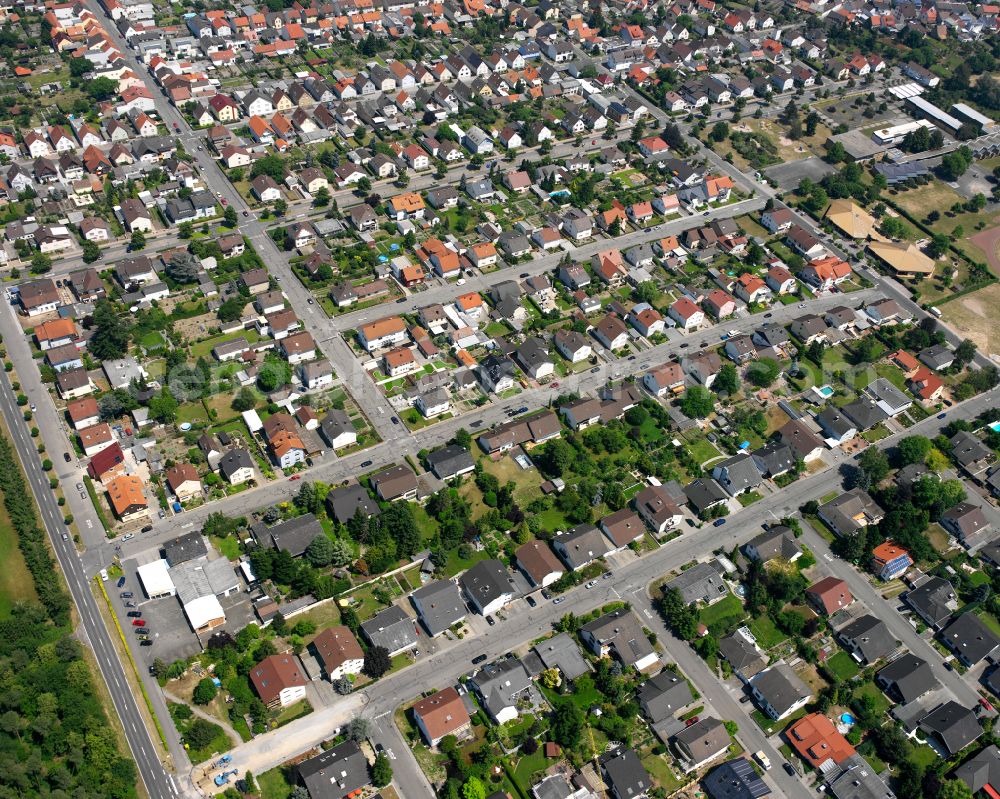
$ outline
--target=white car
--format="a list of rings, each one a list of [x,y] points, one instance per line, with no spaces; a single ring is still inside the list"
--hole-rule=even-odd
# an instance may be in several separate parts
[[[765,771],[771,769],[771,763],[767,755],[761,750],[758,750],[754,755],[754,758]]]
[[[586,584],[585,588],[589,590],[597,585],[597,580],[592,580]]]

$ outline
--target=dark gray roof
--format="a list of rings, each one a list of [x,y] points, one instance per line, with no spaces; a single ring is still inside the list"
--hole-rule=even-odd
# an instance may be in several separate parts
[[[198,558],[207,556],[208,552],[204,539],[200,531],[184,534],[168,541],[163,544],[164,556],[170,566],[174,566]]]
[[[971,790],[974,795],[988,784],[995,789],[1000,786],[1000,749],[995,745],[990,745],[968,760],[955,770],[954,776],[964,782]]]
[[[606,555],[610,549],[608,541],[596,526],[589,524],[583,524],[573,528],[567,532],[556,537],[553,543],[559,547],[557,550],[571,569],[577,568],[599,557]]]
[[[311,512],[301,516],[280,522],[274,526],[265,528],[266,534],[270,544],[276,549],[286,550],[293,556],[301,555],[316,536],[324,535],[322,527],[316,517]],[[260,543],[266,543],[259,538]]]
[[[601,757],[600,761],[605,780],[609,787],[621,799],[626,799],[643,795],[652,787],[652,780],[641,763],[636,753],[630,748],[625,748],[612,751]]]
[[[361,628],[364,635],[373,646],[383,646],[391,653],[402,650],[417,643],[417,637],[414,622],[400,607],[394,605],[387,608],[361,624]]]
[[[754,645],[750,640],[740,633],[736,632],[719,640],[719,650],[721,655],[730,663],[734,670],[741,672],[745,678],[751,677],[767,666],[767,658]]]
[[[713,468],[713,475],[721,486],[730,494],[735,496],[743,491],[754,488],[762,482],[762,476],[751,455],[743,452],[715,464]]]
[[[703,780],[702,784],[710,799],[759,799],[772,793],[769,786],[764,782],[747,759],[741,757],[723,764],[709,773]]]
[[[966,708],[954,701],[949,701],[942,704],[921,719],[920,726],[924,731],[935,735],[945,747],[949,755],[955,754],[978,738],[984,732],[973,710]]]
[[[994,653],[1000,643],[1000,639],[973,613],[962,613],[944,628],[940,634],[944,643],[965,661],[970,664],[975,664]]]
[[[854,422],[859,430],[868,430],[888,418],[884,410],[873,400],[866,397],[860,397],[854,401],[846,405],[841,409],[844,415]]]
[[[470,678],[470,685],[479,695],[489,711],[494,717],[502,710],[515,704],[517,699],[531,688],[532,681],[520,660],[512,655],[503,659],[485,665]]]
[[[354,741],[348,741],[299,764],[296,768],[299,778],[308,790],[311,799],[341,799],[370,784],[368,760]]]
[[[476,563],[459,578],[459,585],[469,598],[481,608],[486,606],[506,594],[510,594],[514,592],[513,580],[510,573],[499,560],[487,559]]]
[[[349,416],[345,411],[336,409],[331,409],[320,422],[320,433],[328,444],[332,446],[337,437],[345,432],[355,432],[355,428]]]
[[[451,444],[428,454],[426,460],[434,474],[439,478],[444,480],[453,477],[462,471],[474,467],[474,461],[468,449],[456,444]]]
[[[717,504],[726,501],[727,495],[715,480],[708,478],[698,478],[684,487],[684,492],[688,501],[694,508],[699,513]]]
[[[907,604],[916,611],[927,624],[935,628],[946,622],[951,615],[957,608],[957,596],[954,588],[948,580],[932,575],[906,594],[905,599]]]
[[[683,676],[665,668],[659,674],[642,684],[636,692],[636,696],[651,722],[655,724],[672,716],[692,702],[694,697],[687,680]]]
[[[866,614],[854,620],[837,632],[839,636],[858,651],[865,662],[870,664],[892,652],[896,647],[896,640],[891,634],[883,621],[871,615]]]
[[[359,507],[367,517],[375,516],[380,513],[380,509],[376,502],[372,500],[367,491],[362,485],[356,483],[332,489],[327,495],[325,502],[328,511],[338,523],[345,523],[353,517]]]
[[[703,762],[720,754],[727,749],[731,742],[731,738],[723,722],[718,719],[706,716],[690,726],[680,731],[675,737],[676,743],[684,746],[691,755],[695,763]]]
[[[929,664],[925,661],[909,653],[904,653],[879,671],[877,675],[878,680],[896,693],[903,703],[907,703],[920,697],[939,685]]]
[[[249,468],[253,469],[255,466],[252,456],[244,449],[238,448],[226,452],[221,458],[219,462],[218,468],[221,474],[228,480],[236,472],[244,468]]]
[[[780,714],[797,703],[800,699],[813,695],[808,687],[785,662],[779,662],[755,676],[751,681],[752,687]]]

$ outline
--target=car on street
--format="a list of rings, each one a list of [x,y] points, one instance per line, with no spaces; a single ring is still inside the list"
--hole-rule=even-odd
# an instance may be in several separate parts
[[[602,579],[606,580],[611,578],[612,577],[612,573],[610,571],[603,574]]]
[[[939,420],[946,418],[947,413],[943,412],[942,412],[935,417]]]
[[[782,764],[784,771],[790,776],[797,776],[796,772],[793,766],[790,763],[786,762]]]
[[[130,591],[120,592],[120,599],[134,599],[134,593]]]
[[[152,525],[147,525],[140,529],[141,534],[142,533],[146,533],[152,531],[153,527]]]
[[[62,540],[67,541],[69,540],[69,537],[67,533],[63,533],[62,536]]]
[[[628,357],[628,361],[635,361],[637,356],[633,355],[632,355]]]
[[[530,607],[534,607],[538,604],[537,603],[533,596],[529,596],[531,595],[525,597],[526,601],[529,606]]]
[[[496,623],[495,619],[490,615],[489,615],[485,617],[485,619],[489,626],[494,626]]]
[[[289,479],[289,481],[296,481],[301,480],[301,475],[299,474],[295,474],[297,475],[292,475]]]
[[[589,590],[597,585],[597,580],[592,580],[587,583],[586,582],[585,588]]]
[[[124,535],[123,535],[121,539],[120,540],[124,542],[134,538],[135,533],[128,533]]]
[[[719,518],[714,521],[713,524],[714,527],[719,527],[725,524],[727,519],[723,518]]]
[[[477,428],[483,425],[483,420],[479,419],[481,420],[476,420],[469,425],[473,428]]]
[[[146,621],[140,618],[136,618],[132,620],[132,625],[136,627],[143,627],[146,625]]]
[[[400,422],[398,417],[396,416],[392,416],[391,419],[391,423],[397,426]]]
[[[766,771],[771,769],[771,764],[769,759],[767,755],[762,750],[758,750],[753,756],[760,766]]]
[[[37,410],[37,408],[36,404],[32,403],[30,405],[30,410],[33,412]]]
[[[129,611],[126,615],[130,618],[141,618],[143,612],[139,611]]]
[[[682,349],[690,347],[689,346],[689,342],[684,342],[680,344],[680,348]]]
[[[487,655],[485,653],[479,655],[472,659],[472,663],[475,665],[483,662],[487,659]]]
[[[519,279],[524,279],[529,277],[531,273],[526,272],[524,272],[519,275]]]
[[[80,491],[80,498],[85,500],[87,499],[87,495],[85,491]]]
[[[117,586],[119,589],[123,588],[126,582],[126,578],[122,575],[117,582]]]
[[[69,463],[70,461],[71,463],[71,455],[67,452],[65,452],[63,457],[64,457],[65,462]]]
[[[76,484],[76,489],[80,491],[84,491],[84,483],[80,482]]]
[[[136,603],[132,601],[126,601],[124,604],[125,607],[136,607]]]
[[[140,641],[140,646],[143,646],[148,647],[153,645],[153,641],[147,637],[148,638],[142,639]]]
[[[806,303],[799,303],[798,306],[801,309],[806,307]]]
[[[312,305],[314,304],[314,300],[311,296],[307,301],[307,304]]]
[[[553,604],[559,604],[563,601],[564,601],[565,597],[560,596],[553,599]]]
[[[363,468],[365,468],[371,466],[373,462],[370,460],[366,460],[359,465]]]
[[[406,298],[404,297],[402,297],[396,300],[397,305],[398,304],[404,303],[406,302]]]
[[[244,217],[248,217],[249,215],[248,211],[246,210],[245,209],[242,213],[242,214]]]
[[[600,371],[600,367],[595,367],[590,370],[591,373],[597,373]]]
[[[769,312],[764,314],[764,318],[768,319],[773,317],[773,313]]]
[[[158,513],[158,517],[161,519],[165,518],[165,511],[161,509]]]

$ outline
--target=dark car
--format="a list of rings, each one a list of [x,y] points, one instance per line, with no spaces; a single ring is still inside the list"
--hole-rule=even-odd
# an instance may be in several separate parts
[[[122,575],[117,582],[117,587],[120,589],[124,586],[126,582],[126,578]]]
[[[397,425],[399,424],[399,420],[397,416],[392,416],[391,419],[392,424]]]
[[[152,525],[147,525],[140,529],[141,534],[142,533],[146,533],[152,531],[153,527]]]
[[[406,297],[402,297],[397,300],[396,301],[397,304],[401,304],[406,302]]]
[[[473,428],[477,428],[479,427],[483,424],[483,420],[480,419],[473,422],[469,425]]]
[[[709,346],[709,342],[707,341],[703,341],[698,345],[701,347],[705,347]]]
[[[636,356],[634,355],[632,355],[628,357],[628,361],[634,361],[636,360]]]
[[[714,527],[719,527],[725,524],[727,519],[723,518],[719,518],[714,521],[713,524]]]
[[[496,623],[495,619],[490,615],[485,617],[487,622],[489,626],[494,626]]]
[[[484,653],[472,659],[472,664],[478,664],[483,662],[487,659],[487,655]]]
[[[69,463],[70,461],[71,463],[71,455],[67,452],[63,455],[65,462]]]
[[[938,414],[936,418],[939,420],[946,418],[946,413],[942,412],[943,413]]]
[[[518,276],[522,279],[530,277],[528,272],[523,272],[525,273],[522,273]]]
[[[595,367],[590,370],[591,373],[596,373],[600,371],[600,367]]]
[[[764,318],[768,319],[773,317],[773,313],[769,312],[764,314]]]
[[[525,597],[527,603],[530,607],[534,607],[538,604],[537,603],[533,596],[529,596],[531,595]]]
[[[361,463],[361,467],[364,468],[371,466],[373,462],[370,460],[368,460]]]
[[[147,637],[147,638],[140,640],[140,646],[151,646],[153,645],[153,641]]]
[[[783,763],[783,768],[789,776],[797,776],[794,768],[789,762]]]
[[[143,612],[139,611],[129,611],[126,615],[130,618],[141,618]]]
[[[680,344],[680,348],[682,349],[690,347],[688,342],[684,342]]]

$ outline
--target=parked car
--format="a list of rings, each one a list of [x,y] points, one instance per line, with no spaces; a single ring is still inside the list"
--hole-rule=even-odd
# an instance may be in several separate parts
[[[133,618],[141,618],[143,612],[139,611],[129,611],[127,614],[128,617]]]
[[[585,588],[589,590],[597,585],[597,580],[592,580],[587,583],[586,582]]]
[[[699,716],[695,715],[695,716],[689,718],[685,720],[685,727],[689,727],[692,726],[699,721]]]
[[[124,586],[126,582],[126,578],[122,575],[117,582],[117,586],[120,590]]]
[[[120,592],[120,599],[134,599],[134,593],[130,591]]]
[[[529,595],[524,598],[530,607],[536,607],[537,603],[533,596]]]
[[[142,619],[136,618],[132,620],[132,625],[136,627],[143,627],[146,625],[146,621]]]
[[[754,758],[764,770],[771,770],[771,765],[770,761],[768,757],[762,750],[758,750],[754,755]]]
[[[153,645],[153,641],[147,637],[147,638],[140,640],[140,646],[151,646]]]
[[[487,655],[484,653],[472,659],[472,664],[478,664],[483,662],[487,659]]]
[[[793,766],[790,763],[786,762],[782,764],[784,771],[790,776],[797,776],[796,772]]]
[[[553,604],[559,604],[564,601],[565,597],[561,596],[560,596],[553,599]]]
[[[714,527],[719,527],[725,524],[727,519],[723,518],[719,518],[714,521],[713,524]]]
[[[494,626],[496,623],[495,619],[490,615],[489,615],[485,617],[487,622],[489,626]]]
[[[64,458],[65,462],[69,463],[72,460],[71,455],[67,452],[64,453]]]

